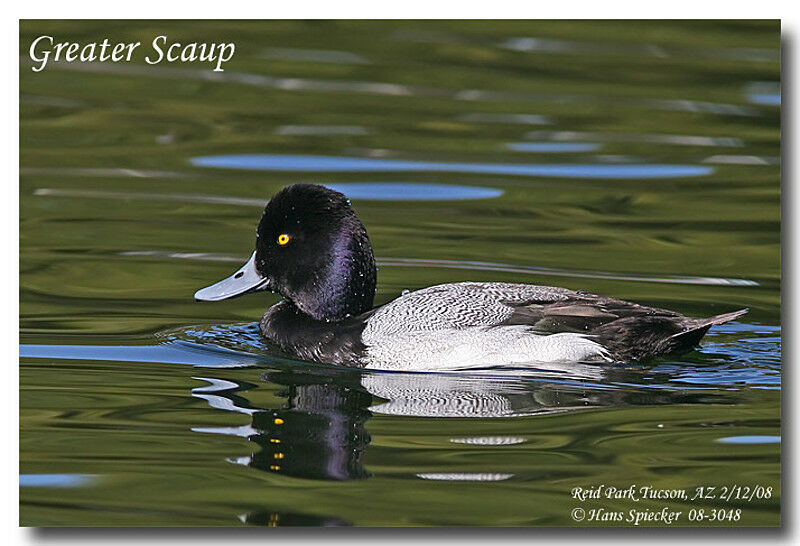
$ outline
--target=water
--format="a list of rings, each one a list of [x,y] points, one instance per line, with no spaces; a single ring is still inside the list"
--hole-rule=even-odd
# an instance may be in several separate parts
[[[780,517],[781,423],[779,30],[776,23],[715,22],[250,22],[213,23],[22,22],[21,44],[45,32],[63,39],[132,41],[165,33],[182,42],[237,38],[237,55],[223,74],[186,66],[56,64],[39,74],[21,71],[20,234],[20,518],[23,525],[573,525],[573,487],[649,485],[665,488],[772,486],[769,499],[668,501],[676,510],[742,508],[739,525],[777,525]],[[370,233],[379,263],[378,303],[432,284],[470,280],[551,284],[597,292],[703,317],[748,306],[751,312],[736,322],[713,328],[697,352],[638,365],[575,365],[443,374],[368,372],[298,362],[262,341],[255,322],[277,296],[261,294],[215,304],[193,303],[193,292],[231,273],[252,251],[253,231],[265,199],[289,182],[325,183],[348,194]],[[585,508],[661,510],[664,501],[603,500]]]
[[[255,170],[300,172],[434,172],[491,174],[567,178],[611,178],[615,179],[632,178],[670,178],[708,175],[714,171],[712,167],[685,165],[656,165],[554,164],[526,164],[522,165],[427,162],[381,159],[316,156],[273,155],[249,155],[215,156],[195,158],[192,163],[197,166]]]

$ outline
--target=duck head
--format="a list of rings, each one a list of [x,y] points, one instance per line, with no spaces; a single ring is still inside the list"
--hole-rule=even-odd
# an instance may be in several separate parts
[[[213,285],[195,292],[195,299],[199,301],[219,301],[266,289],[278,293],[304,313],[317,320],[339,321],[349,316],[364,312],[372,307],[376,284],[376,268],[372,248],[365,228],[351,207],[348,199],[342,194],[320,185],[296,184],[282,189],[267,203],[257,229],[255,250],[249,260],[231,276]]]

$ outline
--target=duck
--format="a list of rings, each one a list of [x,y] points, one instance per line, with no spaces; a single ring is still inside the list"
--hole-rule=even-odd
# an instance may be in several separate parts
[[[302,183],[283,187],[267,202],[256,230],[255,248],[248,261],[231,276],[194,293],[195,301],[220,301],[262,291],[278,293],[283,299],[267,309],[258,326],[265,340],[291,357],[305,361],[358,368],[423,371],[536,366],[546,364],[558,366],[633,363],[692,351],[711,327],[731,321],[748,312],[744,309],[704,318],[691,318],[676,312],[568,288],[500,282],[455,282],[404,292],[395,299],[376,307],[377,268],[368,233],[346,196],[323,185]]]

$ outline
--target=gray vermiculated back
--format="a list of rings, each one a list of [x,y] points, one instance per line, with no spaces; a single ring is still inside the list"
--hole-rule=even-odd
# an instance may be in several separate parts
[[[369,320],[362,339],[368,344],[382,338],[399,334],[498,325],[515,311],[510,304],[520,304],[528,302],[563,301],[575,292],[563,288],[509,283],[487,283],[463,282],[432,286],[400,297],[380,308]]]

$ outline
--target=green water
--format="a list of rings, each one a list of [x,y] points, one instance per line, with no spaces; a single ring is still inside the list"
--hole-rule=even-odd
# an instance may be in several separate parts
[[[22,22],[21,52],[41,33],[72,41],[149,41],[161,33],[176,41],[236,41],[236,57],[214,76],[203,65],[53,64],[34,74],[26,57],[20,65],[20,520],[22,525],[549,525],[631,525],[625,522],[575,522],[572,510],[682,510],[676,525],[777,525],[780,521],[780,39],[778,22],[246,22],[188,23]],[[640,365],[439,374],[407,374],[333,369],[288,360],[257,337],[255,322],[278,297],[267,293],[215,304],[193,303],[194,291],[232,273],[250,253],[262,203],[281,186],[300,181],[346,186],[369,233],[380,265],[376,303],[388,302],[404,290],[463,280],[528,282],[582,289],[703,316],[749,307],[748,316],[712,330],[696,352]],[[572,499],[572,489],[597,487],[716,488],[715,498],[688,500]],[[708,514],[741,510],[738,519],[688,521],[692,509]],[[723,489],[758,488],[760,498],[719,498]],[[463,186],[486,194],[469,200]]]

